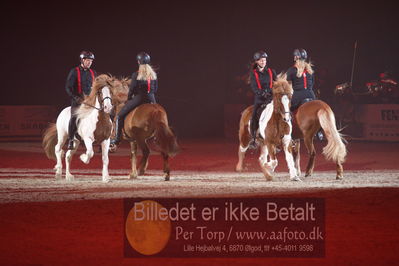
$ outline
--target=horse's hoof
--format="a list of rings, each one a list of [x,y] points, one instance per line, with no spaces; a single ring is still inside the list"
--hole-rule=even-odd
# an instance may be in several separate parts
[[[273,177],[271,176],[265,176],[266,180],[269,181],[273,181]]]
[[[72,174],[68,174],[70,175],[66,175],[66,181],[67,181],[71,182],[74,181],[75,178],[74,177]]]
[[[336,178],[336,180],[343,180],[343,176],[341,175],[337,175]]]
[[[297,176],[301,176],[301,172],[297,172]]]
[[[144,175],[145,173],[145,171],[143,170],[139,170],[138,176],[139,175]]]
[[[80,160],[84,163],[87,164],[91,161],[90,160],[86,154],[81,154],[80,156]]]
[[[130,174],[129,177],[129,179],[137,179],[138,175],[136,174]]]
[[[170,174],[169,173],[165,173],[165,181],[169,181],[170,179]]]
[[[106,177],[101,180],[105,183],[109,183],[112,182],[111,178],[110,177]]]
[[[55,175],[55,179],[58,180],[62,179],[62,174],[60,173],[56,173]]]
[[[236,167],[235,171],[236,169],[236,172],[242,172],[243,170],[243,168],[241,167]]]
[[[293,181],[297,181],[301,182],[302,180],[297,176],[293,177],[291,177],[290,180]]]
[[[307,173],[306,172],[305,177],[311,176],[311,173]]]
[[[109,152],[111,153],[115,153],[117,150],[117,145],[113,144],[110,144],[109,148]]]

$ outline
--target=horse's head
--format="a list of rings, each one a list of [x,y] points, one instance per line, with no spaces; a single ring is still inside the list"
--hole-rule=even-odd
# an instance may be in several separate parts
[[[293,93],[292,83],[291,85],[287,80],[287,78],[286,74],[281,73],[277,76],[277,80],[273,83],[273,98],[274,112],[275,112],[281,115],[284,121],[287,122],[291,120],[290,105]]]
[[[113,107],[112,102],[112,97],[113,97],[111,88],[112,86],[112,77],[106,74],[102,74],[95,78],[95,79],[93,83],[92,90],[93,97],[95,95],[97,96],[98,102],[100,106],[100,110],[102,110],[107,113],[110,113]]]
[[[106,112],[106,113],[110,113],[113,107],[112,102],[112,96],[110,88],[108,86],[104,86],[101,90],[101,93],[99,93],[100,108]]]

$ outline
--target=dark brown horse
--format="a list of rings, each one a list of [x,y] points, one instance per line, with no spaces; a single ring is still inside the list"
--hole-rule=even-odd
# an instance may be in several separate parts
[[[316,133],[318,131],[322,128],[327,139],[327,144],[323,149],[323,153],[326,159],[336,163],[336,170],[337,172],[336,179],[343,179],[343,166],[347,153],[346,147],[342,136],[337,129],[334,113],[328,104],[320,100],[316,100],[305,103],[298,108],[293,123],[293,129],[292,138],[294,139],[293,146],[293,153],[296,167],[298,172],[300,173],[300,139],[303,139],[309,155],[309,160],[306,169],[305,177],[312,175],[314,169],[316,152],[314,147],[313,140]]]
[[[167,114],[164,108],[158,104],[142,104],[130,112],[125,118],[123,130],[123,139],[129,141],[131,146],[131,169],[130,178],[135,179],[139,175],[143,175],[147,169],[150,152],[150,148],[161,153],[164,162],[163,166],[163,170],[165,174],[165,181],[170,180],[170,173],[169,158],[177,154],[179,150],[175,134],[174,133],[169,126]],[[137,149],[140,148],[143,154],[137,170]],[[119,92],[121,101],[126,100],[123,90],[119,86]],[[120,81],[124,88],[127,88],[128,84],[131,81],[125,79]],[[123,107],[123,103],[115,101],[117,112]],[[114,88],[118,88],[118,85],[114,84]],[[114,91],[115,96],[119,94]],[[127,95],[127,90],[124,91]]]

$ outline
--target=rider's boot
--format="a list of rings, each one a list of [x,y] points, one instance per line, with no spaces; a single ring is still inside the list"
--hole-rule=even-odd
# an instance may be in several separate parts
[[[118,116],[117,115],[116,120],[115,138],[111,140],[110,145],[115,146],[119,145],[121,138],[122,130],[124,122],[122,117]]]
[[[69,122],[68,131],[69,136],[68,137],[68,144],[67,148],[68,150],[72,150],[74,147],[74,139],[77,129],[76,121],[76,117],[72,116]]]

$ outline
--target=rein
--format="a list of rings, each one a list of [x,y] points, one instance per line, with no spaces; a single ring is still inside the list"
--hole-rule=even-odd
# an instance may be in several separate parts
[[[280,110],[282,109],[278,108],[278,113],[283,116],[286,114],[289,114],[289,119],[292,120],[292,112],[290,111],[284,111],[284,112]],[[281,104],[281,103],[279,100],[280,104]]]
[[[99,101],[100,105],[100,108],[97,108],[97,107],[87,103],[83,102],[82,104],[86,104],[85,105],[93,108],[99,111],[105,112],[104,111],[104,106],[103,102],[107,99],[110,99],[111,101],[111,105],[112,103],[112,98],[108,96],[106,97],[101,99],[101,101]],[[98,95],[101,94],[100,89],[97,93]]]

